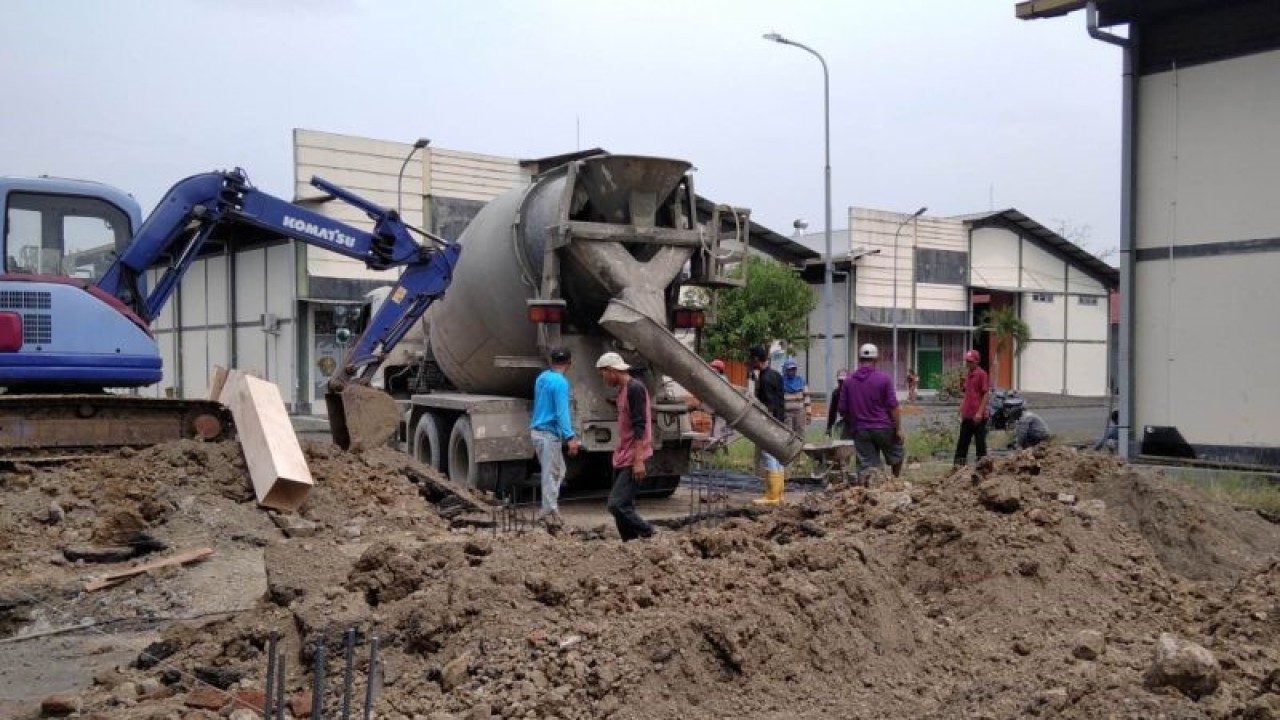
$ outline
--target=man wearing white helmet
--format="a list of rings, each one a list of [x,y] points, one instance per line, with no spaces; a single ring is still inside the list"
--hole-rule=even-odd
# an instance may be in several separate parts
[[[612,456],[613,484],[607,505],[623,541],[651,537],[654,533],[653,527],[636,512],[635,501],[639,483],[644,483],[647,473],[646,462],[653,454],[651,414],[651,405],[648,390],[643,383],[630,375],[630,367],[617,352],[607,352],[600,356],[595,365],[607,385],[618,389],[616,404],[618,412],[618,441]]]
[[[878,357],[878,349],[874,344],[866,343],[859,348],[859,366],[855,372],[846,377],[840,388],[838,411],[845,420],[845,438],[853,438],[860,471],[882,465],[881,457],[890,466],[895,477],[900,475],[905,454],[899,407],[892,379],[875,368]]]

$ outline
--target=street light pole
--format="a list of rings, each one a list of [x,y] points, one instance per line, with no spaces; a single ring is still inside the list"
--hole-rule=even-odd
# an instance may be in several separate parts
[[[397,214],[402,216],[402,187],[404,174],[410,160],[417,151],[428,146],[431,140],[425,138],[419,138],[414,144],[412,148],[403,161],[397,177]]]
[[[927,207],[921,207],[911,215],[900,222],[895,230],[894,237],[893,289],[892,348],[893,373],[892,378],[895,393],[898,387],[898,293],[898,240],[900,232],[906,224],[919,218],[923,213],[927,211]]]
[[[834,376],[832,365],[832,345],[833,337],[832,318],[833,296],[832,239],[832,194],[831,185],[829,75],[827,63],[821,54],[806,45],[786,38],[777,33],[769,33],[762,36],[766,40],[797,47],[811,54],[820,61],[823,73],[824,105],[824,183],[825,205],[824,254],[824,292],[823,296],[824,316],[824,380],[823,387],[828,387]]]

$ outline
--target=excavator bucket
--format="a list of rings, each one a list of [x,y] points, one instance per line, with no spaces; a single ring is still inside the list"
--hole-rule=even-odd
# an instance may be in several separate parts
[[[325,397],[332,438],[335,444],[345,450],[359,452],[386,444],[396,432],[400,421],[400,409],[394,399],[384,392],[367,386],[353,384],[347,386],[340,392],[328,392]]]

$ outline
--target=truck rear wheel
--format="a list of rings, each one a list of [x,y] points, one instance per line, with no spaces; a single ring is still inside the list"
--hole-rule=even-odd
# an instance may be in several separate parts
[[[448,468],[445,438],[440,420],[433,412],[427,412],[422,415],[414,429],[413,440],[414,455],[417,460],[443,473],[447,473]]]
[[[456,421],[450,434],[448,445],[447,470],[450,482],[472,489],[479,489],[479,466],[474,457],[474,436],[470,419],[464,415]]]

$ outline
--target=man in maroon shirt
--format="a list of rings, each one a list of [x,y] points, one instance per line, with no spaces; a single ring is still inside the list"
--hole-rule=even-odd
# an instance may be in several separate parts
[[[979,366],[980,356],[978,350],[970,349],[965,353],[965,359],[968,369],[964,383],[964,397],[960,408],[961,426],[953,465],[958,468],[966,463],[971,439],[976,442],[976,458],[980,459],[987,455],[986,441],[990,386],[987,373]]]
[[[644,483],[646,476],[646,462],[653,454],[650,398],[645,384],[629,375],[630,367],[618,353],[607,352],[597,360],[596,366],[606,384],[618,389],[617,401],[618,419],[618,441],[612,456],[613,484],[607,505],[609,511],[614,517],[618,531],[623,541],[651,537],[654,533],[652,526],[640,517],[634,505],[639,483]]]

